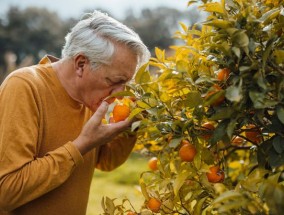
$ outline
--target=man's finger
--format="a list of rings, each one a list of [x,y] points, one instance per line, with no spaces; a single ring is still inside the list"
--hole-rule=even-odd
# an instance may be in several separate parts
[[[118,131],[119,132],[124,131],[122,130],[126,130],[125,129],[130,127],[132,123],[130,120],[126,119],[127,120],[117,122],[115,123],[110,124],[110,125],[113,129],[114,130]]]
[[[108,109],[108,103],[105,101],[103,101],[96,111],[92,117],[93,119],[94,117],[97,121],[99,125],[100,124],[106,113]]]

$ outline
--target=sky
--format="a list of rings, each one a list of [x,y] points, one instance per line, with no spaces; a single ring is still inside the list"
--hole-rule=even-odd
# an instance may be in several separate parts
[[[107,10],[110,13],[117,18],[124,18],[125,14],[128,9],[132,9],[135,13],[139,13],[140,10],[144,8],[155,8],[159,6],[164,6],[177,9],[183,11],[188,9],[187,4],[188,0],[0,0],[0,16],[4,15],[10,6],[17,6],[22,9],[31,6],[41,7],[45,7],[51,11],[57,12],[60,17],[65,18],[74,18],[78,17],[82,14],[84,10],[89,9],[98,9],[98,8]]]

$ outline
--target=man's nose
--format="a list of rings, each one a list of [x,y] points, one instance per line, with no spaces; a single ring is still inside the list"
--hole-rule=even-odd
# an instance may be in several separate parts
[[[113,89],[113,91],[111,92],[115,93],[119,92],[124,91],[125,87],[125,84],[121,84],[117,86]]]

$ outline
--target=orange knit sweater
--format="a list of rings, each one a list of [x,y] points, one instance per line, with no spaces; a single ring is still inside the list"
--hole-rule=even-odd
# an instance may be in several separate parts
[[[73,100],[67,93],[58,80],[56,74],[52,68],[50,58],[46,57],[37,65],[20,69],[10,74],[2,84],[0,90],[0,214],[55,215],[82,215],[86,213],[89,191],[93,173],[95,167],[108,171],[114,169],[126,160],[134,145],[135,137],[126,138],[122,136],[116,138],[113,142],[91,151],[82,157],[80,153],[72,142],[79,134],[84,124],[90,117],[92,113],[89,109]]]

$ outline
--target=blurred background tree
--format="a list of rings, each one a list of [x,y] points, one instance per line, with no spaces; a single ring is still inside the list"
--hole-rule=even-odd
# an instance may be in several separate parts
[[[8,10],[4,17],[0,18],[0,84],[6,75],[17,68],[31,65],[38,62],[45,54],[50,54],[60,58],[61,54],[61,49],[64,43],[64,37],[69,30],[77,21],[77,19],[71,18],[67,19],[63,19],[56,13],[43,8],[31,7],[24,9],[20,9],[14,6]],[[179,20],[191,20],[192,25],[203,17],[193,9],[190,13],[178,11],[178,10],[165,7],[160,7],[153,9],[143,9],[140,14],[135,13],[131,10],[127,11],[125,18],[120,21],[134,29],[153,53],[155,47],[166,49],[174,43],[172,36],[177,29],[175,29]],[[91,10],[85,12],[91,12]]]

